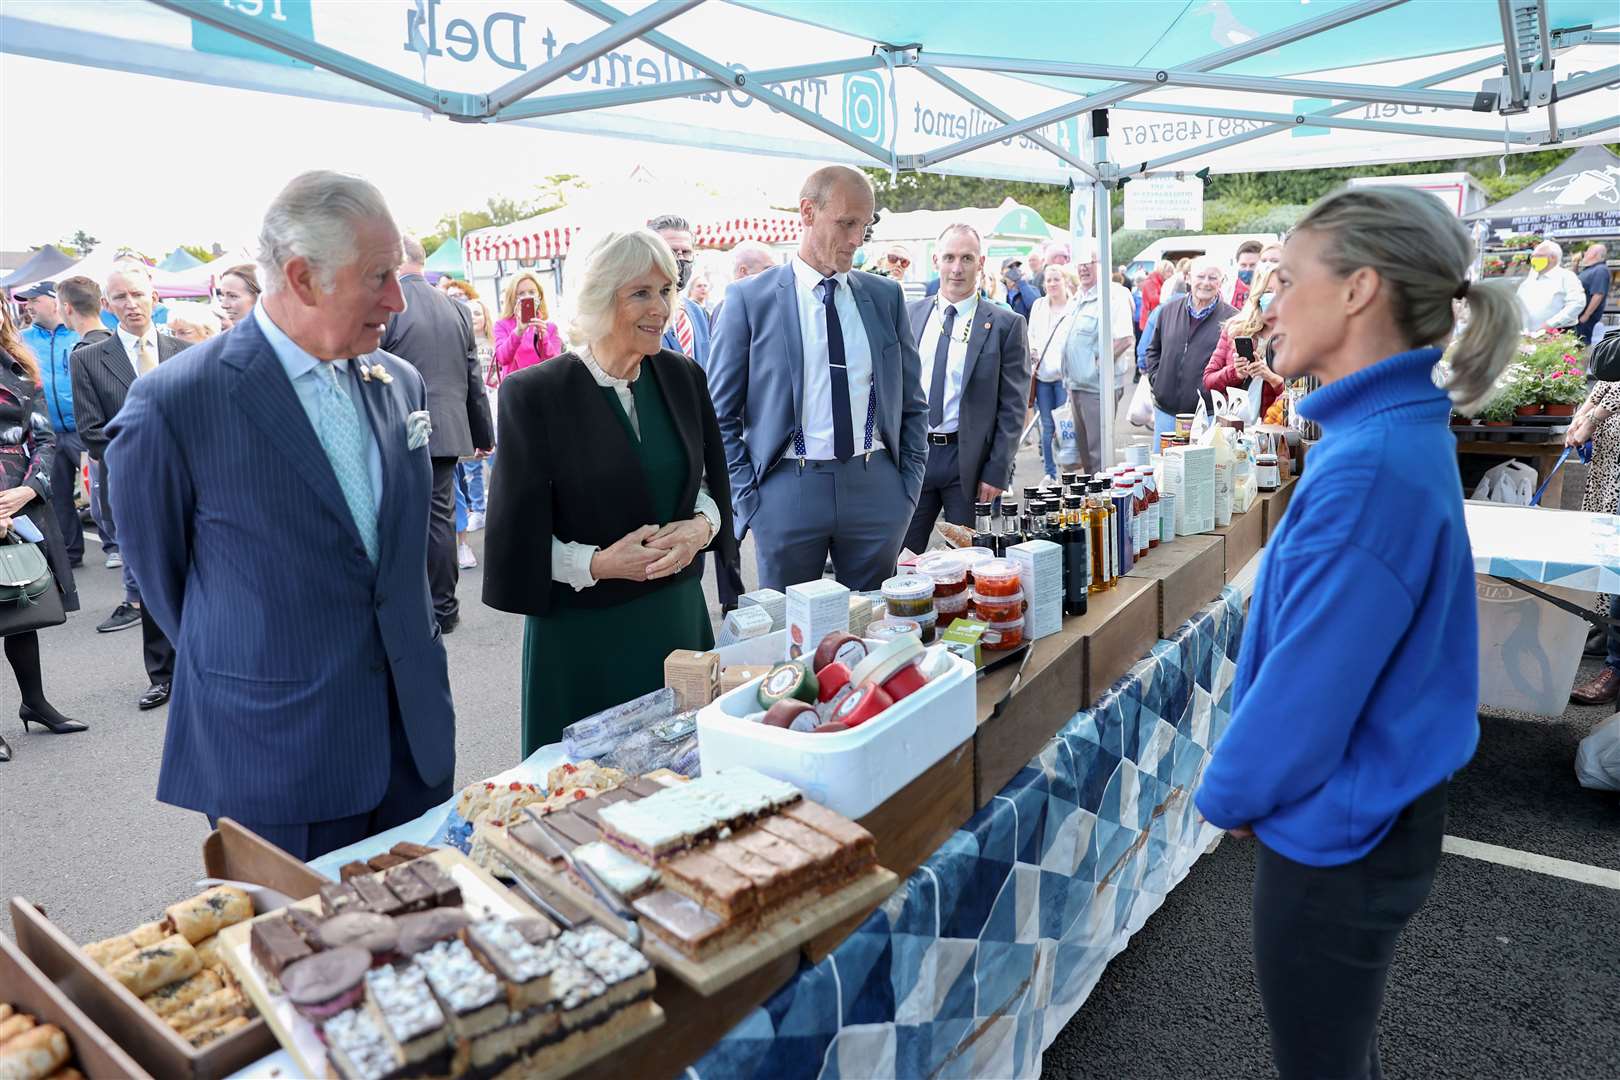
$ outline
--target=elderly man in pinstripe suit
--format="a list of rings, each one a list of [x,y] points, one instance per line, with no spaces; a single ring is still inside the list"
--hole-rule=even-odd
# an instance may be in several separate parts
[[[444,649],[431,604],[425,564],[431,473],[424,382],[414,368],[377,348],[390,315],[400,310],[401,236],[378,189],[355,176],[313,171],[293,179],[268,208],[260,234],[259,266],[265,291],[251,318],[139,378],[109,429],[113,508],[126,558],[134,568],[146,605],[179,652],[157,798],[216,817],[230,816],[303,860],[418,816],[450,795],[454,768],[454,722]]]

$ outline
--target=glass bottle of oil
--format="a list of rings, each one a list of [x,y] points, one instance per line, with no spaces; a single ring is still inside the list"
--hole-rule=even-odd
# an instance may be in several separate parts
[[[1090,592],[1101,592],[1113,587],[1117,576],[1114,546],[1115,526],[1112,503],[1104,492],[1106,485],[1101,481],[1093,481],[1089,486],[1083,508],[1083,521],[1090,534],[1090,550],[1092,565]]]

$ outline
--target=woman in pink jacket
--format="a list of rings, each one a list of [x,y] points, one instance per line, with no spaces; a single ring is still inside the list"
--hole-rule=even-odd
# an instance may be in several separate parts
[[[548,320],[548,307],[540,279],[532,270],[520,270],[505,289],[500,319],[495,324],[496,340],[495,360],[501,379],[519,369],[537,364],[562,353],[562,342],[556,325]],[[522,321],[522,311],[525,299],[533,302],[534,319]]]
[[[1202,383],[1205,390],[1226,392],[1234,388],[1248,389],[1256,376],[1262,380],[1262,397],[1259,414],[1261,418],[1286,387],[1286,380],[1267,363],[1273,349],[1266,333],[1265,312],[1275,298],[1276,284],[1269,270],[1261,270],[1257,274],[1241,311],[1223,326],[1219,341],[1204,369]],[[1247,362],[1237,354],[1234,338],[1249,337],[1254,343],[1256,359]]]

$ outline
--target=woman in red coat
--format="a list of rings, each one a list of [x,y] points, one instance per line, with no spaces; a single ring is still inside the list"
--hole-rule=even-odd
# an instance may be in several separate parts
[[[1271,271],[1263,269],[1257,272],[1256,278],[1242,309],[1223,326],[1219,341],[1204,369],[1202,381],[1205,390],[1226,392],[1234,388],[1248,388],[1255,377],[1262,379],[1261,417],[1282,392],[1287,382],[1268,365],[1273,348],[1265,333],[1264,313],[1276,294]],[[1246,361],[1237,354],[1234,338],[1249,337],[1255,342],[1254,362]]]

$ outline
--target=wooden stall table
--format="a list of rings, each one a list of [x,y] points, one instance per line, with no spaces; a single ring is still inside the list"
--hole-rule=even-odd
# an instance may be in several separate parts
[[[1520,459],[1534,468],[1537,476],[1537,486],[1548,483],[1541,504],[1551,508],[1561,507],[1562,473],[1554,471],[1554,467],[1564,448],[1561,435],[1543,442],[1506,441],[1500,442],[1466,439],[1459,440],[1457,450],[1459,456],[1469,454],[1504,459]]]

